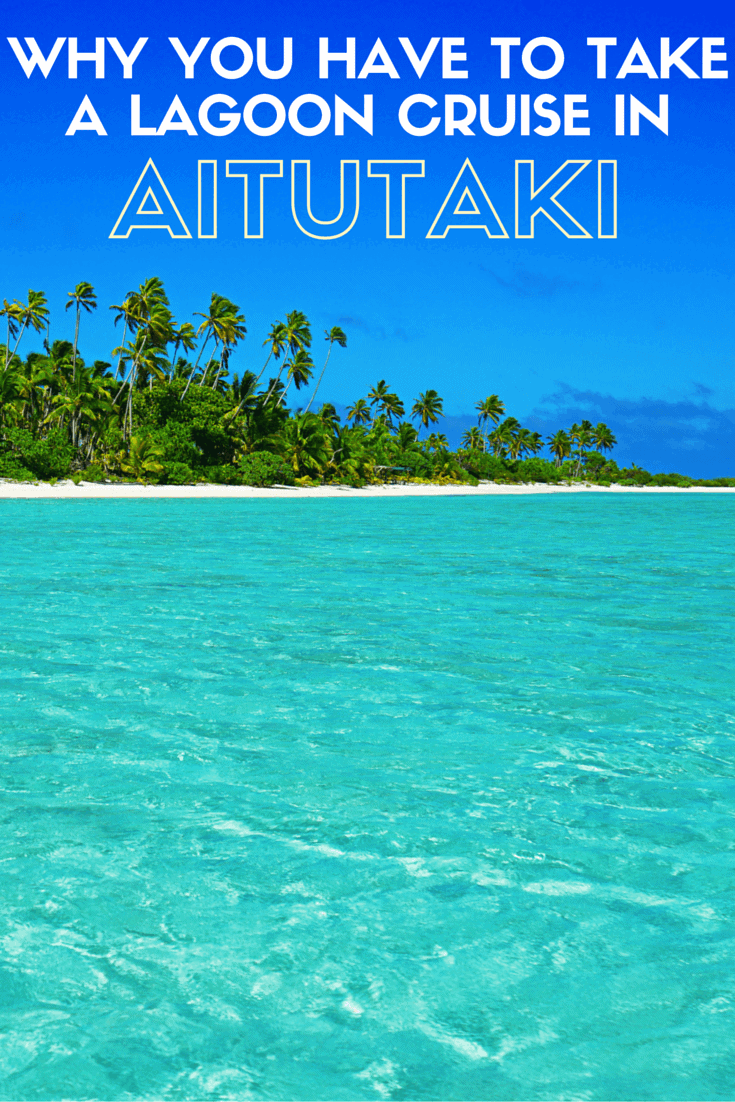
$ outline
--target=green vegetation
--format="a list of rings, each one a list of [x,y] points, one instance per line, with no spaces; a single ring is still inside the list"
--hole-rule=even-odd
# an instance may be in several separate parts
[[[369,483],[417,481],[439,483],[587,481],[599,484],[650,485],[735,485],[735,479],[697,481],[678,475],[653,475],[634,466],[621,471],[609,455],[617,441],[607,426],[583,421],[544,439],[509,416],[497,394],[477,403],[478,425],[468,430],[458,451],[450,452],[445,435],[435,429],[444,415],[442,397],[429,388],[412,403],[408,420],[404,403],[383,378],[348,408],[344,425],[332,404],[313,405],[335,347],[345,349],[348,338],[338,325],[325,332],[326,349],[321,370],[313,364],[311,324],[300,310],[274,323],[263,344],[268,353],[259,373],[231,374],[229,359],[248,331],[239,306],[223,296],[213,293],[207,311],[194,315],[198,322],[176,322],[161,280],[151,277],[111,308],[123,339],[112,353],[114,364],[99,360],[87,365],[78,349],[83,317],[99,307],[93,286],[82,281],[69,293],[66,307],[74,316],[74,341],[49,339],[49,309],[43,292],[29,290],[27,303],[3,301],[5,343],[0,345],[0,478],[23,480],[115,480],[179,484],[206,482],[259,486],[332,482],[360,487]],[[21,342],[29,330],[45,335],[42,353],[20,354]],[[305,410],[298,406],[298,394],[320,371]],[[551,461],[538,455],[548,446]]]

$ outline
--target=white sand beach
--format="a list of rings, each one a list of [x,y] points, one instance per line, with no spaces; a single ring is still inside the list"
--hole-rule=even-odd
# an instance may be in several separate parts
[[[633,487],[614,485],[608,487],[578,483],[571,485],[552,485],[545,483],[510,485],[482,482],[477,485],[381,484],[357,489],[349,486],[327,485],[315,487],[273,487],[265,488],[208,484],[182,486],[81,482],[78,486],[69,479],[55,484],[0,481],[0,500],[15,499],[192,499],[221,498],[225,499],[278,498],[404,497],[468,496],[590,493],[611,494],[692,494],[735,493],[735,487]]]

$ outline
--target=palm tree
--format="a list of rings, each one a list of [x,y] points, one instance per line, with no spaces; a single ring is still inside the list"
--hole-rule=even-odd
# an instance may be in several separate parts
[[[520,457],[523,450],[523,432],[528,430],[521,429],[519,432],[511,432],[507,446],[508,457],[512,460],[516,460]]]
[[[489,419],[496,426],[505,411],[504,404],[497,395],[493,394],[480,402],[475,407],[478,412],[478,422],[481,428],[483,428]],[[483,435],[483,450],[486,450],[486,442]]]
[[[499,458],[504,458],[507,454],[513,442],[516,429],[520,427],[517,421],[513,418],[509,418],[497,425],[488,437],[488,441],[492,449],[494,455]]]
[[[343,428],[335,424],[331,426],[334,431],[332,456],[329,465],[333,470],[335,475],[342,479],[359,480],[361,475],[361,466],[365,457],[365,450],[363,441],[348,427]]]
[[[267,367],[271,357],[280,358],[286,346],[288,337],[287,328],[283,322],[277,321],[272,325],[270,333],[262,345],[270,345],[269,353],[264,365],[257,377],[255,379],[255,385],[259,381]]]
[[[230,355],[240,340],[244,338],[247,332],[244,316],[238,313],[239,307],[230,302],[231,311],[221,327],[222,357],[211,388],[216,389],[221,375],[227,375]]]
[[[319,474],[330,462],[333,451],[329,444],[328,429],[316,415],[304,413],[288,420],[279,439],[280,454],[291,464],[294,474],[298,475],[304,472],[308,474]]]
[[[49,313],[45,293],[38,291],[28,290],[28,304],[18,303],[15,316],[20,326],[16,342],[11,358],[15,356],[24,333],[27,328],[32,328],[37,332],[41,332],[46,326]]]
[[[150,333],[146,328],[140,327],[136,331],[134,340],[125,345],[113,350],[113,355],[119,355],[121,363],[131,363],[130,369],[113,401],[115,405],[127,385],[128,395],[124,406],[123,425],[123,431],[126,438],[132,434],[132,399],[138,368],[146,353],[150,338]],[[160,364],[154,357],[162,355],[154,346],[151,350],[154,358],[145,364],[149,373],[154,367],[159,370]]]
[[[134,333],[139,323],[136,312],[135,306],[129,296],[124,299],[123,303],[110,306],[109,309],[117,311],[117,313],[113,320],[115,327],[121,319],[124,319],[124,326],[122,340],[120,345],[120,349],[124,349],[128,330],[129,328]],[[116,380],[119,375],[122,363],[122,354],[120,351],[115,376]]]
[[[209,360],[201,375],[198,385],[203,387],[220,342],[228,349],[235,344],[246,334],[245,319],[239,312],[239,307],[223,296],[212,292],[208,314],[195,311],[195,316],[200,316],[204,319],[197,331],[197,336],[206,335],[200,349],[196,361],[189,374],[186,386],[182,392],[181,401],[186,397],[204,349],[211,338],[214,338],[214,347]]]
[[[369,424],[372,419],[371,412],[365,399],[360,398],[352,406],[348,408],[347,415],[347,421],[352,420],[354,425],[358,425]]]
[[[592,440],[593,446],[603,451],[611,451],[617,443],[617,441],[611,430],[604,423],[599,422],[592,431]]]
[[[77,284],[73,292],[68,293],[68,300],[64,310],[68,310],[73,304],[75,308],[75,330],[73,346],[72,373],[76,371],[76,363],[81,309],[90,312],[97,308],[97,301],[93,286],[89,282],[83,281]]]
[[[426,445],[430,448],[436,450],[444,449],[448,448],[448,441],[445,435],[441,433],[433,433],[426,439]]]
[[[214,340],[214,348],[209,361],[200,378],[198,385],[203,386],[206,380],[208,372],[220,343],[225,347],[235,343],[246,334],[245,317],[238,313],[239,307],[223,296],[213,293],[211,297],[209,315],[199,313],[204,319],[198,330],[199,335],[206,331],[205,345],[212,336]]]
[[[403,417],[405,410],[404,404],[396,393],[390,392],[387,382],[383,379],[378,381],[368,395],[371,405],[379,409],[379,419],[383,420],[388,427],[393,428],[393,419]]]
[[[76,447],[82,445],[81,430],[83,420],[95,422],[105,415],[111,413],[113,408],[105,380],[94,374],[93,370],[77,363],[75,372],[71,376],[65,389],[53,399],[53,408],[68,416],[71,440],[72,445]]]
[[[372,390],[368,392],[368,398],[372,406],[381,408],[385,399],[389,392],[388,385],[384,379],[378,381],[375,385]]]
[[[415,427],[408,422],[403,422],[398,425],[396,433],[396,441],[402,451],[405,451],[414,446],[418,438],[418,433]]]
[[[382,414],[374,419],[369,429],[368,438],[372,446],[379,452],[384,451],[387,447],[389,448],[392,441],[390,430],[388,426],[386,418]]]
[[[194,325],[189,322],[183,322],[179,325],[172,325],[172,331],[174,338],[174,349],[171,360],[172,372],[172,377],[175,370],[175,365],[177,361],[177,354],[180,347],[187,351],[192,351],[196,344],[196,331]]]
[[[147,329],[147,342],[163,348],[173,339],[173,319],[163,284],[159,277],[151,277],[139,285],[138,291],[128,293],[125,302],[131,321],[130,328],[136,331],[142,326]]]
[[[298,349],[310,349],[312,340],[310,324],[305,314],[297,309],[286,314],[286,328],[288,345],[291,353],[295,353]]]
[[[321,407],[317,414],[322,423],[333,431],[336,431],[336,427],[340,422],[340,418],[333,403],[324,403]]]
[[[541,436],[537,433],[533,433],[529,430],[520,426],[513,436],[509,450],[509,453],[512,459],[521,458],[526,454],[536,454],[542,445]]]
[[[139,388],[143,388],[147,385],[152,390],[154,378],[158,383],[166,382],[168,362],[164,350],[149,342],[139,356],[135,383]]]
[[[342,348],[346,348],[347,339],[342,329],[335,325],[330,331],[325,330],[325,338],[329,343],[327,354],[323,367],[313,393],[307,406],[305,412],[308,412],[320,386],[324,374],[331,354],[332,347],[335,342]]]
[[[292,311],[286,315],[284,339],[284,346],[286,345],[293,356],[299,349],[304,350],[311,347],[311,332],[308,318],[300,311]],[[273,393],[282,373],[284,364],[280,369],[265,398],[266,404]]]
[[[132,292],[127,296],[132,300],[136,307],[141,320],[146,321],[151,315],[155,307],[168,307],[169,303],[162,280],[158,277],[150,277],[139,285],[138,291]]]
[[[532,432],[527,439],[526,447],[529,454],[536,455],[542,450],[544,445],[542,435],[538,432]]]
[[[22,398],[21,420],[31,426],[32,431],[38,432],[41,423],[49,412],[46,408],[46,398],[49,389],[54,382],[54,372],[49,356],[30,352],[22,371],[15,375],[11,371],[2,375],[2,382],[12,382],[18,396]],[[0,397],[2,403],[12,402],[15,395],[10,388]]]
[[[297,390],[308,383],[312,376],[313,363],[308,352],[303,349],[298,349],[292,357],[288,367],[287,375],[288,381],[286,386],[281,395],[278,405],[282,404],[292,382],[295,384]],[[308,408],[304,412],[308,412]]]
[[[19,318],[19,312],[21,308],[21,304],[15,299],[11,304],[5,298],[3,307],[0,311],[0,316],[6,316],[7,328],[4,371],[7,371],[10,355],[10,337],[16,338],[18,332]]]
[[[464,433],[461,442],[462,447],[471,450],[486,450],[486,437],[477,426],[473,426]]]
[[[555,434],[548,437],[548,446],[554,457],[555,466],[559,467],[565,459],[571,455],[571,440],[567,433],[563,430],[558,430]]]
[[[587,420],[583,420],[581,424],[573,424],[568,433],[572,443],[577,445],[575,473],[577,477],[581,474],[581,470],[585,455],[585,450],[591,445],[594,431],[592,424]]]
[[[257,378],[253,372],[246,371],[241,380],[235,375],[230,391],[234,400],[238,401],[237,405],[227,416],[232,422],[245,407],[246,410],[246,420],[248,420],[256,407],[258,400],[255,389],[257,382]]]
[[[132,360],[132,367],[119,392],[117,398],[127,384],[129,389],[124,420],[124,425],[129,425],[129,432],[132,433],[132,396],[139,364],[145,352],[148,364],[146,371],[149,379],[152,371],[158,376],[161,368],[161,352],[173,338],[174,331],[172,314],[162,280],[158,277],[151,277],[140,284],[137,291],[128,292],[122,304],[110,308],[118,311],[115,324],[123,317],[125,321],[123,339],[128,331],[135,334],[135,340],[126,345],[125,341],[112,353],[119,356],[116,379],[124,362]]]
[[[393,425],[393,417],[398,419],[402,418],[405,412],[405,408],[403,403],[397,395],[393,393],[389,393],[384,398],[382,404],[383,415],[385,416],[392,429]]]
[[[439,396],[437,390],[429,389],[424,393],[420,393],[419,397],[412,407],[411,415],[413,419],[418,419],[426,429],[429,424],[438,422],[439,417],[443,417],[443,401]]]
[[[20,403],[23,397],[21,390],[21,377],[12,363],[0,376],[0,423],[16,423],[20,410]]]
[[[150,436],[135,435],[131,438],[128,452],[121,451],[117,456],[120,467],[125,473],[133,475],[138,482],[144,483],[148,481],[148,475],[159,475],[165,470],[159,460],[163,455],[164,449],[160,446],[155,444]]]

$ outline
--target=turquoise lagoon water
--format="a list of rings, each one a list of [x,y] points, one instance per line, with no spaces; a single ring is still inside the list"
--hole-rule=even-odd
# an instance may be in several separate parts
[[[0,1096],[4,1099],[729,1099],[735,1098],[734,952],[735,756],[733,713],[735,499],[725,496],[587,496],[424,500],[5,502],[0,509],[2,829],[0,856]]]

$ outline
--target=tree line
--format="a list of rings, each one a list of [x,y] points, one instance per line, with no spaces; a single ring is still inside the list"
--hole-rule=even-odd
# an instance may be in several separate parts
[[[324,358],[315,366],[311,325],[305,314],[295,309],[273,323],[263,342],[264,360],[258,371],[231,372],[230,359],[247,334],[246,320],[237,303],[214,292],[207,309],[180,323],[175,319],[162,280],[152,276],[110,307],[119,337],[110,361],[84,361],[78,341],[83,318],[99,307],[93,285],[82,281],[68,294],[64,308],[74,316],[73,340],[50,340],[50,310],[44,292],[29,290],[27,301],[3,301],[5,343],[0,345],[0,477],[27,479],[126,479],[183,484],[203,481],[263,485],[334,481],[353,485],[389,481],[559,481],[565,478],[643,482],[657,477],[635,467],[621,472],[609,456],[617,441],[607,425],[583,421],[544,439],[507,414],[503,403],[495,393],[477,403],[478,424],[465,432],[460,449],[451,452],[445,435],[436,429],[444,415],[442,398],[434,388],[421,392],[408,409],[383,378],[347,408],[344,424],[333,403],[316,403],[334,348],[346,349],[348,337],[337,324],[324,332]],[[21,355],[21,343],[30,334],[43,335],[43,351]],[[308,401],[300,402],[299,392],[309,388]],[[539,457],[547,447],[552,459]]]

